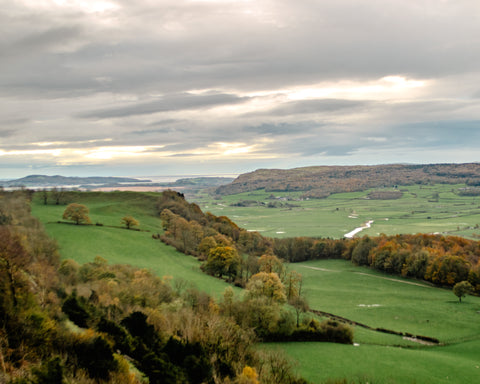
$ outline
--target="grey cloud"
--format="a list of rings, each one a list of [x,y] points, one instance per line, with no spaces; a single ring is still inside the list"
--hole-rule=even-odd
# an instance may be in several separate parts
[[[480,140],[480,120],[472,121],[430,121],[400,125],[395,125],[390,128],[390,135],[391,139],[400,143],[415,147],[416,146],[425,147],[423,146],[438,147],[476,147]]]
[[[436,11],[419,12],[417,7],[408,3],[389,0],[378,6],[371,3],[305,2],[278,1],[267,13],[263,8],[264,3],[251,5],[259,11],[250,15],[243,12],[242,4],[184,4],[175,2],[123,4],[124,9],[120,17],[126,28],[116,26],[109,29],[105,27],[81,49],[56,56],[46,52],[39,59],[49,61],[53,72],[58,72],[67,84],[78,84],[84,82],[96,90],[108,89],[123,92],[130,90],[159,89],[170,92],[181,92],[189,88],[213,88],[224,86],[245,89],[307,83],[337,78],[377,78],[389,74],[409,74],[413,76],[428,76],[477,69],[476,64],[480,58],[480,51],[470,49],[480,31],[478,23],[457,23],[450,29],[452,21],[446,16],[456,12],[459,18],[473,14],[480,9],[474,2],[460,6],[449,2],[436,5]],[[38,39],[42,43],[47,42],[65,27],[57,27]],[[96,85],[87,79],[111,76],[112,84]],[[79,26],[65,30],[73,37],[80,30]],[[79,21],[84,29],[92,28],[85,17]],[[136,39],[131,30],[141,31],[142,39]],[[76,63],[67,74],[64,68],[67,63]],[[168,30],[169,24],[179,29]]]
[[[2,138],[13,136],[15,132],[15,130],[11,129],[0,129],[0,137],[4,137]]]
[[[62,46],[67,45],[73,40],[78,38],[81,34],[82,29],[80,27],[70,26],[59,26],[59,27],[48,29],[44,31],[33,33],[14,42],[10,45],[10,51],[15,50],[17,54],[23,52],[31,55],[35,52],[39,52],[50,49],[60,49]]]
[[[202,156],[198,154],[185,152],[186,153],[182,153],[174,154],[167,157],[174,158],[185,158],[196,157],[200,157]]]
[[[343,143],[334,138],[319,134],[317,135],[306,135],[302,137],[294,137],[296,136],[289,137],[278,143],[276,149],[277,153],[294,154],[298,154],[304,157],[317,156],[315,155],[330,156],[344,156],[350,154],[361,147],[360,143],[353,140],[344,140],[347,141]]]
[[[123,117],[129,116],[151,114],[162,112],[184,110],[217,106],[221,105],[242,103],[248,99],[248,98],[227,94],[222,94],[204,95],[200,96],[196,95],[183,94],[181,95],[172,95],[156,101],[135,104],[123,107],[99,110],[83,113],[78,117],[87,118],[95,118],[99,119]]]
[[[267,111],[257,112],[248,114],[245,116],[266,115],[285,116],[318,113],[328,113],[343,112],[346,110],[350,110],[367,106],[371,103],[367,101],[346,100],[338,99],[324,99],[320,100],[314,100],[292,101],[284,103]]]
[[[262,136],[278,136],[282,135],[293,136],[300,133],[310,132],[315,128],[322,126],[322,124],[313,122],[304,122],[300,121],[294,124],[284,123],[264,123],[260,125],[252,126],[248,126],[242,129],[250,135],[254,134]]]
[[[186,120],[174,119],[162,119],[164,120],[160,120],[149,123],[150,126],[157,126],[172,125],[183,122]]]

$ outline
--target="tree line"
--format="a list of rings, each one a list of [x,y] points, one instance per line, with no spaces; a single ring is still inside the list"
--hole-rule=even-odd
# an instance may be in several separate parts
[[[392,236],[382,235],[375,237],[365,236],[361,238],[347,239],[318,239],[303,237],[280,239],[274,239],[274,252],[280,257],[291,262],[321,259],[341,259],[351,260],[355,265],[367,266],[382,272],[424,280],[440,286],[447,286],[452,287],[459,282],[468,281],[476,294],[480,294],[480,242],[460,237],[429,234],[405,234]]]
[[[285,265],[273,252],[273,241],[255,232],[250,232],[240,228],[226,216],[218,217],[208,212],[204,214],[196,204],[187,202],[182,194],[172,191],[164,191],[157,206],[165,232],[159,239],[184,253],[196,256],[202,263],[201,268],[204,272],[246,289],[243,299],[234,301],[224,298],[229,303],[228,312],[240,326],[254,329],[256,336],[265,341],[281,340],[286,341],[300,340],[333,341],[352,344],[353,336],[352,330],[344,324],[328,322],[320,323],[311,316],[303,316],[310,309],[302,291],[302,275],[294,271],[288,271]]]
[[[382,272],[424,280],[440,286],[452,287],[459,282],[467,281],[471,284],[473,293],[480,294],[480,242],[456,236],[446,236],[434,234],[407,234],[388,236],[383,234],[376,237],[365,236],[361,238],[347,239],[339,239],[300,237],[290,238],[267,238],[256,232],[249,232],[239,227],[226,216],[217,217],[209,213],[204,214],[196,204],[186,202],[181,194],[174,192],[165,193],[158,205],[166,231],[161,239],[184,253],[195,255],[204,261],[203,267],[206,272],[225,279],[240,286],[246,286],[250,278],[259,271],[258,258],[263,255],[270,255],[287,262],[298,262],[321,259],[341,259],[350,260],[356,265],[370,267]]]

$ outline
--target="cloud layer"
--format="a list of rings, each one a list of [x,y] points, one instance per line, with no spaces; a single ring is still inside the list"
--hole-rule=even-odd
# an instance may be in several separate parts
[[[480,143],[480,4],[477,0],[363,1],[349,0],[295,1],[287,0],[139,0],[134,2],[123,0],[0,0],[1,51],[0,70],[0,179],[35,173],[137,175],[243,172],[262,167],[288,168],[302,165],[391,163],[396,162],[466,162],[479,160],[476,149]]]

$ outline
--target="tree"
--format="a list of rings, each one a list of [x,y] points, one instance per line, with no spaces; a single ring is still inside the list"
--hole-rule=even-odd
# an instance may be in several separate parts
[[[285,303],[286,301],[285,288],[280,279],[276,273],[260,272],[251,277],[248,284],[246,288],[249,296],[253,298],[258,297],[264,297],[268,298],[270,302]]]
[[[47,205],[48,203],[48,193],[47,189],[42,189],[42,190],[41,194],[44,205]]]
[[[91,221],[88,215],[89,209],[85,206],[80,204],[74,203],[70,203],[66,208],[63,214],[62,218],[68,220],[72,220],[77,225],[81,223],[90,224]]]
[[[295,271],[290,271],[286,276],[284,280],[284,283],[286,292],[287,300],[290,300],[296,297],[301,295],[302,285],[302,275],[299,273]]]
[[[365,265],[369,265],[369,255],[370,251],[375,245],[373,241],[366,235],[354,248],[352,254],[352,262],[355,264],[360,266]]]
[[[472,292],[473,288],[473,286],[467,281],[462,281],[454,285],[453,289],[453,293],[458,297],[460,302],[461,302],[462,297],[464,297],[468,294]]]
[[[300,295],[297,295],[289,299],[289,304],[294,307],[296,315],[296,322],[297,328],[299,327],[300,323],[300,314],[303,313],[307,312],[309,310],[309,306],[307,301],[305,297]]]
[[[282,262],[274,255],[262,255],[259,259],[258,261],[259,265],[259,270],[262,272],[270,273],[275,272],[279,277],[283,276],[284,272],[284,266]]]
[[[131,229],[130,228],[135,226],[139,226],[139,221],[132,217],[133,216],[126,215],[128,216],[124,216],[121,220],[121,223],[125,225],[127,229]]]
[[[214,276],[222,277],[222,276],[226,275],[231,282],[234,278],[236,276],[240,266],[241,259],[237,252],[235,248],[227,246],[218,246],[210,250],[206,263],[204,264],[204,268],[206,272]]]
[[[54,201],[55,201],[55,205],[59,205],[63,202],[65,194],[65,190],[63,188],[57,189],[55,186],[51,191],[51,195]]]

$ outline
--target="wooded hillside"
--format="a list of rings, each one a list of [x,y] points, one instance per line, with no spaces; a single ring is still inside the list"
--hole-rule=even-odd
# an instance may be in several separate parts
[[[396,164],[390,165],[360,166],[320,166],[296,168],[287,170],[275,169],[262,169],[241,175],[230,184],[217,188],[216,193],[222,195],[234,194],[261,189],[273,192],[303,191],[305,197],[316,198],[323,198],[333,193],[360,191],[371,188],[390,187],[401,185],[442,183],[450,184],[463,183],[473,186],[480,185],[480,163],[467,163],[463,164],[443,164],[409,165]]]
[[[93,261],[81,265],[70,259],[60,260],[55,241],[49,238],[41,225],[30,213],[30,204],[34,191],[0,192],[0,384],[110,384],[222,383],[302,384],[306,382],[294,374],[291,364],[278,353],[256,350],[255,343],[257,339],[251,327],[238,325],[235,315],[244,319],[241,313],[256,313],[248,308],[246,303],[235,298],[231,289],[226,292],[223,299],[219,301],[192,287],[170,284],[171,277],[160,278],[148,270],[135,268],[127,265],[111,265],[99,255]],[[80,224],[74,227],[78,229],[89,224]]]

